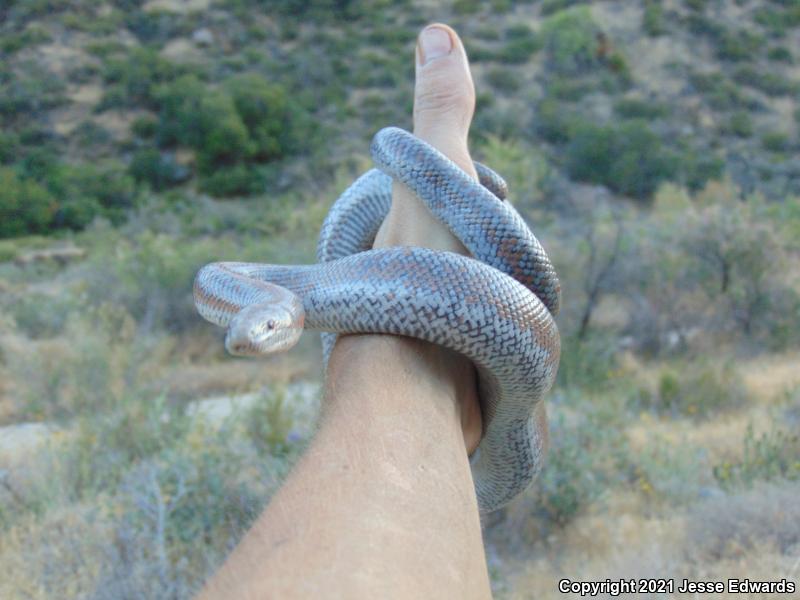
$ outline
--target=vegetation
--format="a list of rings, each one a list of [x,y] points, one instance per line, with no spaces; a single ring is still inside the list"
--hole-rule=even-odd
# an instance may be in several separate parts
[[[663,148],[659,139],[648,127],[644,121],[632,120],[617,127],[582,124],[575,128],[567,149],[566,161],[568,174],[576,180],[603,184],[613,190],[625,195],[641,199],[649,198],[661,182],[673,178],[676,170],[674,160]]]
[[[755,481],[783,479],[796,480],[800,479],[800,435],[780,429],[756,435],[751,425],[744,436],[744,449],[741,457],[723,462],[714,467],[714,477],[724,486],[752,486]]]
[[[556,387],[548,398],[551,439],[550,459],[537,484],[505,509],[486,518],[484,533],[496,597],[551,597],[563,572],[585,572],[587,577],[654,576],[653,565],[675,577],[780,579],[797,558],[800,402],[796,365],[800,346],[800,184],[796,156],[800,118],[792,41],[798,25],[796,2],[643,1],[610,17],[611,4],[581,0],[455,2],[433,15],[428,4],[387,2],[219,0],[201,12],[166,3],[17,0],[0,7],[0,427],[0,478],[0,597],[189,597],[231,549],[291,468],[313,431],[320,373],[318,345],[310,335],[290,355],[259,363],[225,356],[218,330],[200,321],[192,304],[191,281],[199,266],[213,260],[312,263],[316,234],[333,198],[366,168],[369,139],[388,123],[410,128],[414,41],[421,26],[433,19],[454,23],[468,48],[478,95],[471,151],[508,179],[512,201],[552,256],[565,290],[559,321],[563,353]],[[717,17],[736,4],[736,22]],[[9,453],[6,440],[24,440]]]

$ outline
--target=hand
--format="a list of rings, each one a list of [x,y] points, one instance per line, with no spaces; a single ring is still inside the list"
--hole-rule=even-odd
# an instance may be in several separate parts
[[[468,133],[475,107],[475,92],[465,51],[457,33],[446,25],[434,24],[425,28],[420,35],[416,51],[416,79],[414,105],[414,134],[442,152],[473,177],[477,177],[467,146]],[[396,337],[393,343],[408,350],[409,359],[414,361],[413,370],[440,388],[455,401],[467,450],[470,454],[480,442],[482,422],[474,369],[469,361],[455,352],[420,341]],[[398,246],[419,246],[467,254],[467,250],[405,185],[394,183],[392,208],[375,240],[375,247]],[[353,337],[344,337],[332,357],[333,372],[340,363],[338,354],[348,347],[362,343]],[[355,358],[348,351],[348,361]]]
[[[461,356],[419,340],[389,335],[340,335],[330,358],[323,411],[318,430],[306,453],[231,557],[204,591],[203,598],[368,598],[491,598],[491,594],[481,535],[477,501],[467,453],[477,446],[482,430],[473,365]],[[442,24],[424,29],[417,50],[417,76],[414,115],[415,134],[439,149],[475,177],[466,142],[474,106],[474,91],[463,46],[454,31]],[[414,245],[461,252],[466,251],[408,189],[395,186],[392,207],[374,245]]]

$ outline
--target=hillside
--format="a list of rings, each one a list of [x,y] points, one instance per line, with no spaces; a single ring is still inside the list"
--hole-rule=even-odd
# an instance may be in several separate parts
[[[696,191],[708,180],[728,176],[746,193],[757,190],[776,200],[800,191],[798,124],[800,9],[794,2],[594,2],[456,2],[447,10],[410,3],[371,3],[367,13],[351,2],[163,1],[97,1],[7,2],[2,15],[1,123],[0,158],[6,183],[0,211],[23,205],[24,223],[5,218],[5,235],[83,227],[98,213],[119,222],[148,188],[175,198],[198,191],[221,197],[273,193],[329,180],[336,168],[363,154],[372,133],[388,123],[409,127],[413,40],[421,24],[444,16],[463,34],[474,66],[480,99],[473,137],[478,144],[490,134],[519,140],[523,147],[542,152],[560,180],[605,184],[615,192],[646,201],[662,181],[676,181]],[[614,147],[620,155],[616,164],[604,164],[602,148]]]
[[[422,25],[443,20],[460,32],[471,59],[479,99],[470,143],[474,155],[507,178],[511,199],[548,251],[563,283],[564,299],[558,321],[563,347],[558,383],[548,399],[552,447],[545,471],[531,490],[483,522],[492,583],[497,598],[558,598],[557,580],[632,577],[800,579],[800,369],[800,3],[796,0],[403,1],[293,0],[10,0],[0,4],[0,598],[188,598],[235,544],[299,456],[311,435],[321,374],[319,341],[309,334],[290,353],[260,361],[231,358],[224,353],[220,331],[199,319],[191,300],[191,278],[204,263],[223,259],[300,265],[313,261],[317,232],[333,199],[367,167],[370,137],[386,124],[410,128],[414,42]]]

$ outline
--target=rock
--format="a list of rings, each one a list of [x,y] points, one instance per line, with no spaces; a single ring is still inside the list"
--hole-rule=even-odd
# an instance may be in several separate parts
[[[45,261],[53,261],[62,266],[69,262],[83,258],[86,254],[86,250],[72,246],[67,247],[43,249],[31,251],[17,256],[13,261],[19,266],[25,266],[33,263]]]
[[[192,39],[195,44],[199,46],[209,46],[213,45],[215,40],[213,33],[209,29],[205,28],[201,28],[193,32]]]
[[[2,427],[0,427],[0,457],[17,456],[30,453],[34,450],[48,441],[54,432],[59,431],[56,427],[48,424],[35,422],[28,422]]]

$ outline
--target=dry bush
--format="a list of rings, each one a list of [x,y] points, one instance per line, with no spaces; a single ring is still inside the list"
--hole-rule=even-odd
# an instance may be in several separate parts
[[[783,482],[758,485],[752,489],[728,494],[720,494],[701,504],[690,512],[688,529],[690,545],[687,552],[691,558],[704,563],[729,558],[739,558],[747,556],[754,548],[769,545],[782,554],[793,555],[800,551],[800,482]]]
[[[569,409],[559,407],[550,414],[550,447],[544,469],[532,486],[501,511],[489,516],[485,523],[494,539],[502,539],[505,547],[528,548],[539,539],[566,526],[604,496],[608,490],[625,482],[631,459],[627,438],[620,434],[622,412],[614,401],[615,391],[606,396],[572,393],[561,401],[569,405]]]
[[[664,365],[661,369],[655,389],[651,390],[641,390],[633,397],[633,404],[640,409],[650,409],[659,413],[676,417],[684,416],[701,419],[717,416],[723,412],[741,408],[748,400],[744,380],[731,362],[704,360],[696,360],[688,363],[679,362]]]
[[[82,416],[74,434],[53,441],[35,460],[31,456],[12,482],[13,499],[0,488],[0,501],[13,503],[12,510],[0,510],[0,597],[160,598],[187,599],[216,568],[241,537],[290,468],[304,444],[309,431],[295,420],[299,412],[280,403],[281,392],[266,394],[250,411],[240,411],[211,426],[201,415],[188,415],[179,407],[127,397],[111,410]],[[263,416],[269,421],[261,430],[253,426],[253,415]]]
[[[4,530],[0,536],[0,597],[8,599],[23,598],[41,600],[56,598],[86,598],[94,589],[94,585],[102,564],[102,552],[101,547],[109,532],[107,519],[103,518],[94,507],[66,505],[52,511],[43,517],[23,518],[12,528]]]
[[[752,423],[747,428],[743,442],[743,450],[740,456],[729,458],[714,466],[713,473],[719,484],[725,488],[732,488],[751,485],[755,482],[785,479],[792,480],[800,480],[800,433],[791,429],[787,430],[774,423],[769,430],[756,435]]]
[[[122,306],[105,303],[95,307],[88,307],[71,319],[66,326],[64,338],[23,345],[22,352],[8,352],[9,368],[14,385],[18,416],[25,419],[64,419],[117,406],[125,395],[157,395],[151,384],[167,361],[175,343],[166,335],[137,335],[136,323]]]

